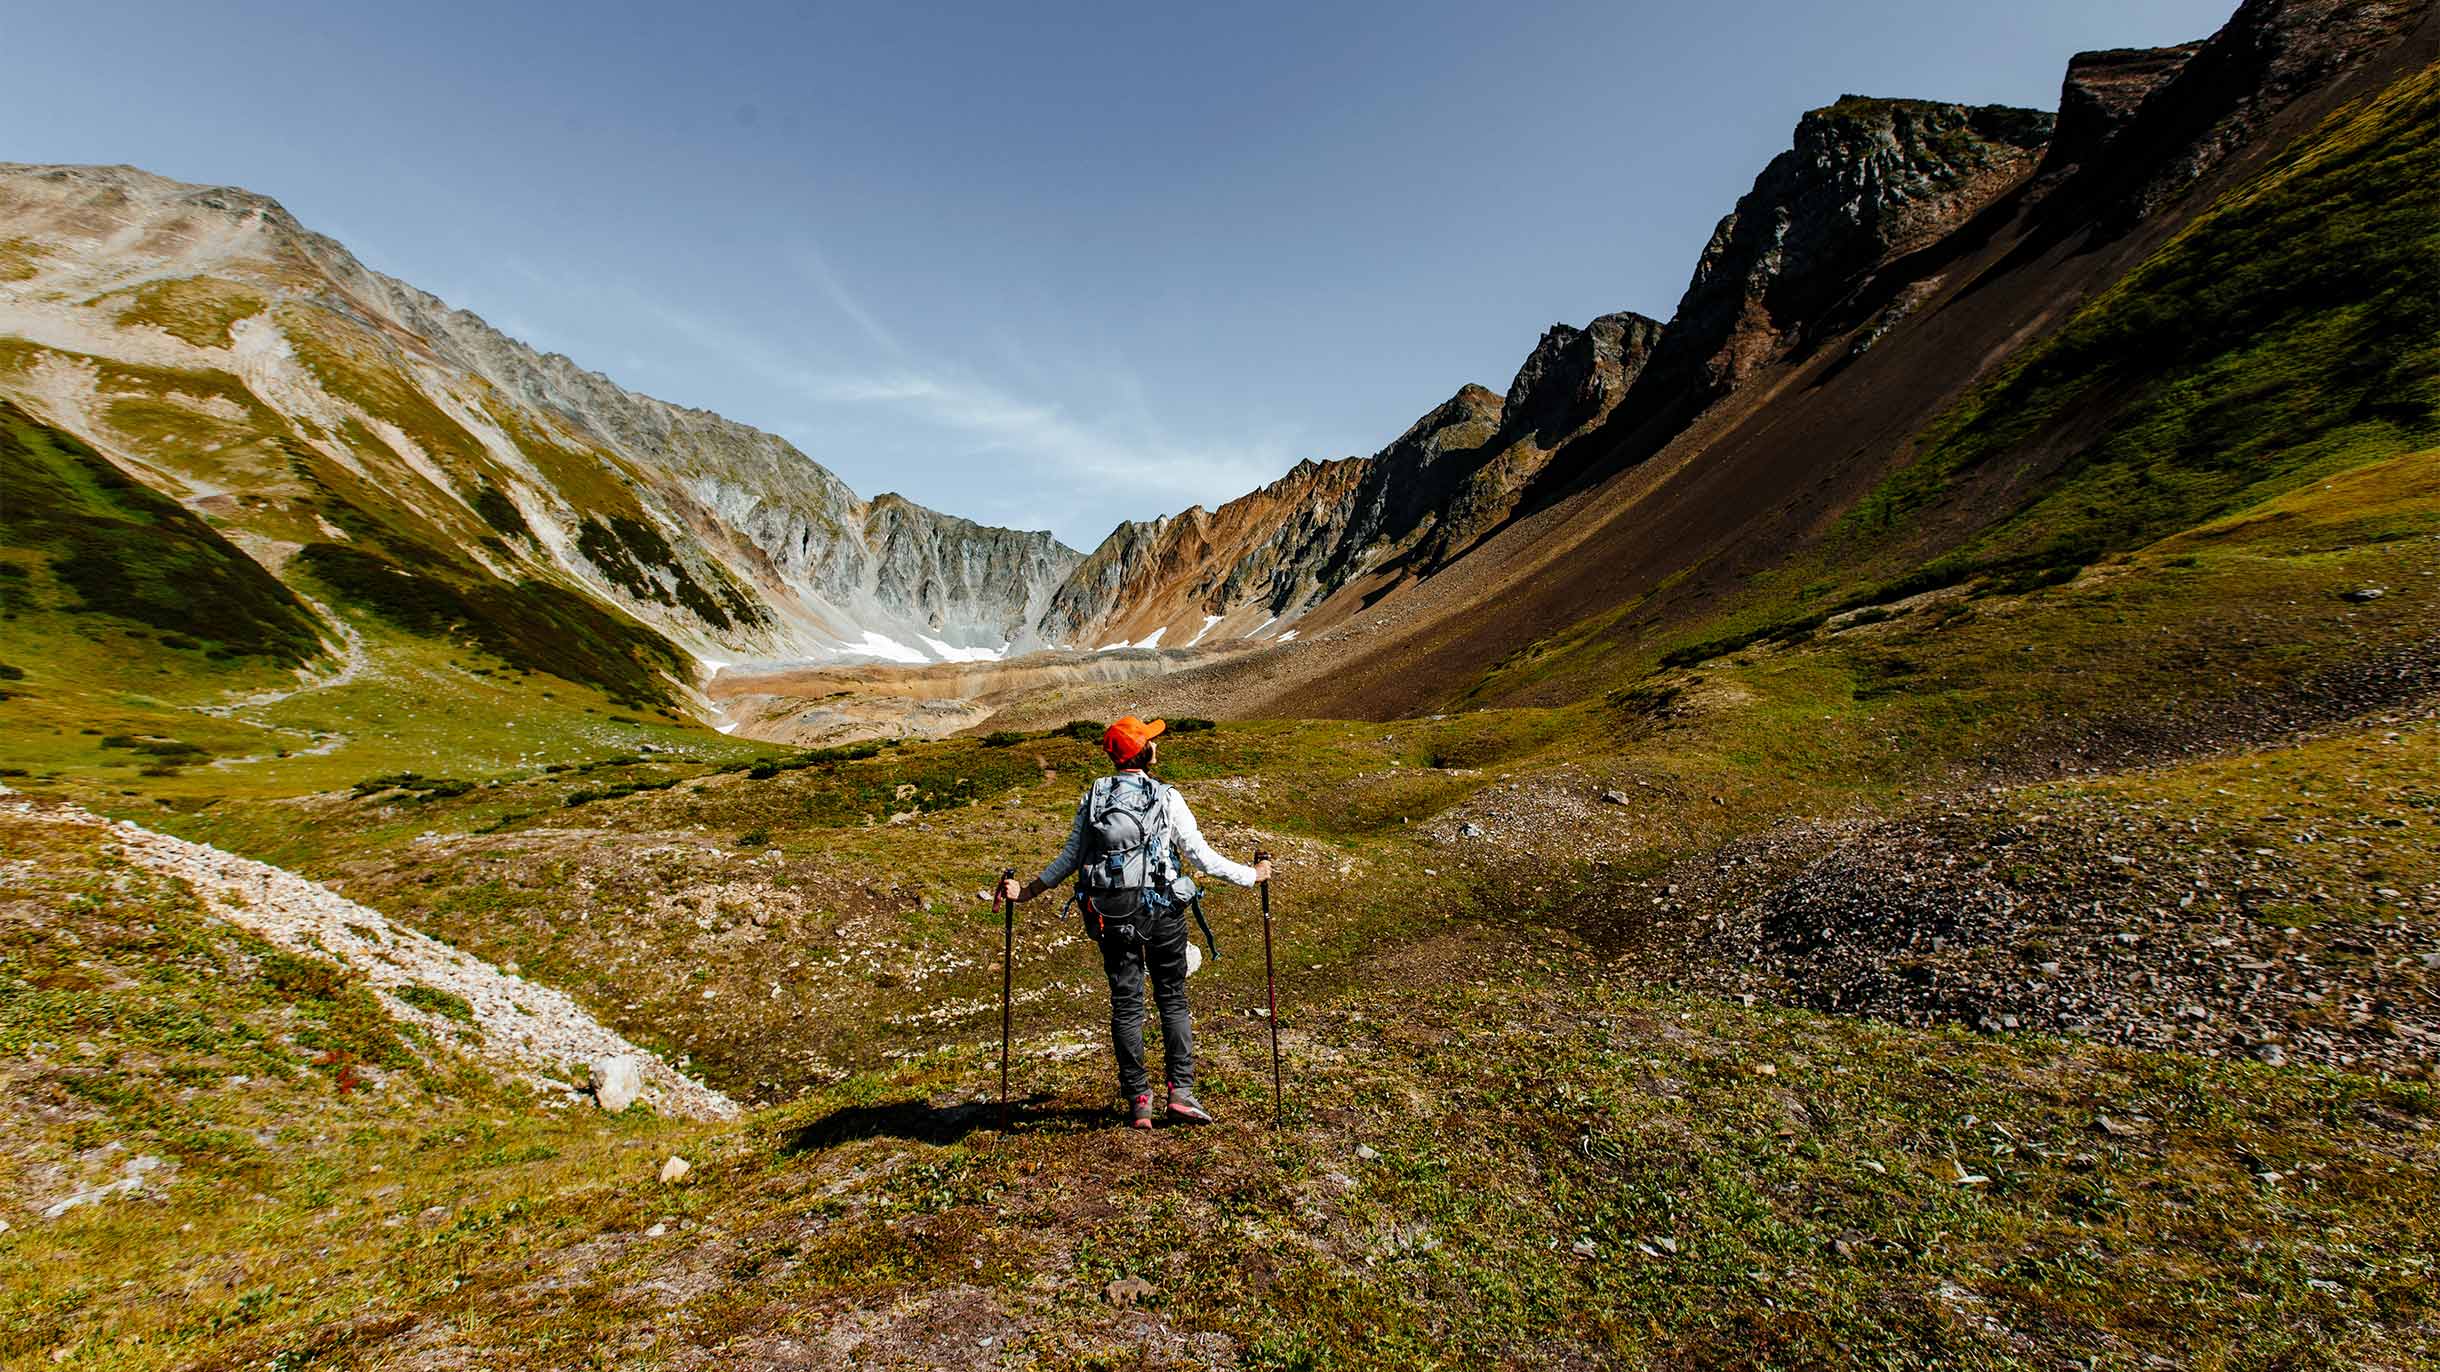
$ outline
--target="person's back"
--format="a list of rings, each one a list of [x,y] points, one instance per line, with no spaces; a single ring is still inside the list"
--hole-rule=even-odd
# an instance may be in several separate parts
[[[1117,770],[1095,782],[1080,800],[1066,845],[1038,877],[1022,886],[1009,878],[1000,893],[1012,901],[1030,900],[1075,873],[1086,932],[1100,947],[1112,998],[1111,1032],[1121,1089],[1134,1127],[1150,1128],[1152,1113],[1148,1074],[1143,1061],[1144,984],[1148,973],[1162,1020],[1169,1117],[1183,1123],[1208,1123],[1212,1118],[1195,1097],[1191,1018],[1184,985],[1191,969],[1187,914],[1194,890],[1179,866],[1181,853],[1209,875],[1246,887],[1269,877],[1267,860],[1248,868],[1212,850],[1181,794],[1151,776],[1164,723],[1129,717],[1110,726],[1102,741]]]

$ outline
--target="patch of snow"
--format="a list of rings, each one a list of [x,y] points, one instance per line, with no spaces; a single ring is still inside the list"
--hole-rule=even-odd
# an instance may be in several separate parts
[[[1141,641],[1137,642],[1133,646],[1140,649],[1148,649],[1157,648],[1166,631],[1165,626],[1156,630]]]
[[[1098,652],[1106,652],[1124,649],[1134,646],[1128,642],[1123,640],[1117,642],[1106,644],[1097,649]]]
[[[1223,616],[1215,615],[1208,615],[1204,617],[1202,626],[1194,636],[1185,646],[1190,647],[1196,646],[1220,620]]]
[[[998,648],[978,647],[959,647],[928,636],[918,635],[919,640],[942,662],[974,662],[1003,660],[1007,651],[1007,644]]]
[[[1240,637],[1253,638],[1261,636],[1262,632],[1276,622],[1278,616],[1274,615]]]
[[[874,630],[867,629],[859,642],[842,642],[838,651],[848,655],[865,656],[887,661],[910,664],[923,664],[932,660],[919,651]]]
[[[738,721],[732,720],[725,720],[715,725],[716,732],[725,735],[734,734],[740,726]]]
[[[1292,629],[1278,636],[1276,641],[1283,644],[1291,641],[1297,638],[1298,634],[1297,630]]]

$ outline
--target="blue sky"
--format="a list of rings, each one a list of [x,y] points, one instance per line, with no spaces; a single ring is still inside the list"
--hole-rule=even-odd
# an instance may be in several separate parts
[[[1089,549],[1116,521],[1226,500],[1308,458],[1371,452],[1469,380],[1502,389],[1544,326],[1626,307],[1667,318],[1711,229],[1807,110],[1846,92],[2051,106],[2072,51],[2200,38],[2224,22],[2233,0],[1954,0],[1272,5],[290,5],[128,0],[107,6],[25,5],[11,15],[8,161],[129,163],[189,181],[236,184],[273,196],[370,262],[633,388],[778,431],[868,496],[887,489],[986,522],[1045,529]]]

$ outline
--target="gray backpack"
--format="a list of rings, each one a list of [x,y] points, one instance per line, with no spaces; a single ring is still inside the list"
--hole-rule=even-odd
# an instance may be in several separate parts
[[[1131,922],[1138,913],[1155,912],[1171,903],[1162,875],[1172,838],[1166,803],[1167,787],[1140,772],[1098,778],[1086,801],[1086,845],[1078,875],[1078,894],[1094,923]]]
[[[1194,883],[1181,871],[1171,871],[1170,850],[1173,838],[1166,802],[1169,788],[1141,773],[1121,773],[1096,780],[1086,800],[1086,842],[1072,902],[1081,906],[1086,933],[1098,943],[1113,933],[1140,942],[1151,936],[1150,920],[1182,905],[1191,909],[1214,961],[1220,957]]]

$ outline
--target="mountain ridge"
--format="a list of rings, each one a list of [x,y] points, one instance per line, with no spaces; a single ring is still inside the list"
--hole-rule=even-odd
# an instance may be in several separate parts
[[[536,351],[429,293],[366,267],[336,241],[305,228],[274,199],[234,188],[193,187],[130,168],[42,168],[7,163],[0,174],[13,193],[7,331],[33,343],[182,370],[238,372],[299,410],[374,430],[353,444],[323,432],[279,433],[347,466],[350,449],[409,448],[397,484],[414,484],[461,548],[497,531],[470,517],[482,496],[535,560],[708,660],[754,655],[811,656],[878,636],[898,645],[927,636],[973,652],[1021,647],[1040,601],[1078,556],[1046,534],[991,530],[901,499],[867,501],[783,439],[704,410],[636,394],[561,354]],[[937,545],[981,537],[1001,559],[992,576],[941,582]],[[110,427],[70,386],[26,386],[19,398],[83,427]],[[127,304],[117,325],[155,301],[114,297],[150,291],[170,299],[151,345],[106,325],[95,305]],[[627,549],[594,555],[624,540],[587,533],[625,519],[658,564]],[[904,555],[932,545],[929,568],[911,571],[873,554],[885,536]],[[104,442],[160,471],[139,441]],[[256,404],[253,418],[277,431],[280,406]],[[75,261],[76,243],[100,241],[103,252]]]

